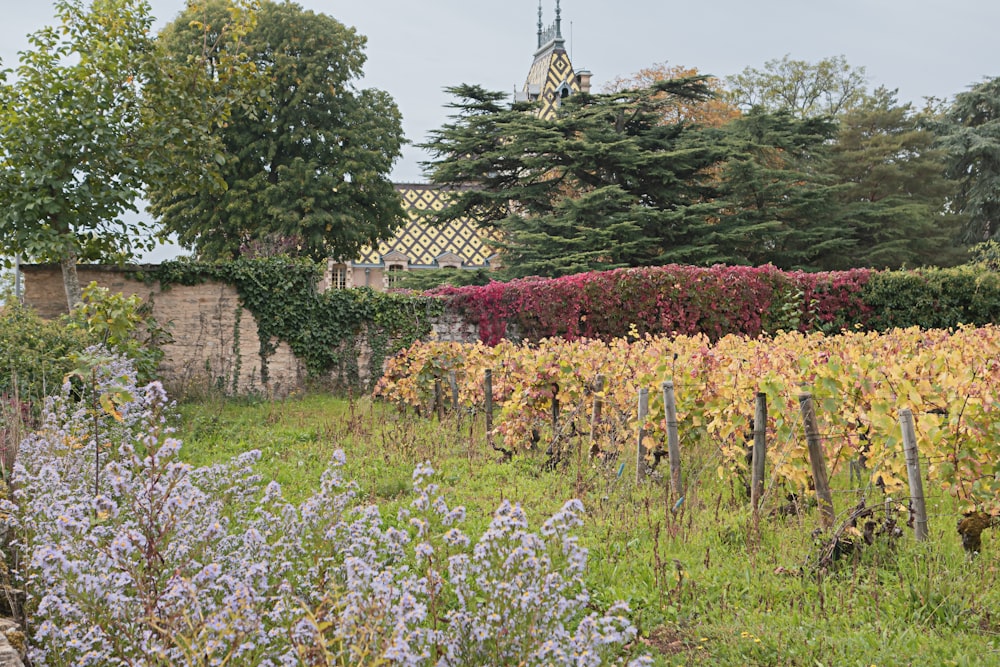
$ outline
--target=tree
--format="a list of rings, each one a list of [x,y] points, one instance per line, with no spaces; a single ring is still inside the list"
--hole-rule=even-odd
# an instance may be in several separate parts
[[[131,148],[140,120],[138,84],[140,64],[129,57],[145,48],[151,19],[144,1],[111,0],[88,10],[76,2],[56,2],[60,28],[48,27],[29,37],[34,50],[22,52],[15,82],[3,84],[0,123],[3,169],[0,179],[0,228],[7,251],[46,261],[58,261],[62,266],[69,307],[80,301],[81,291],[75,273],[76,259],[130,253],[140,243],[133,236],[149,228],[128,229],[118,218],[124,211],[131,210],[142,185],[141,166]]]
[[[212,175],[190,158],[211,147],[211,125],[186,115],[193,101],[217,100],[213,86],[243,73],[229,60],[212,82],[202,75],[193,79],[159,62],[149,30],[153,19],[145,0],[95,0],[88,7],[80,0],[56,1],[57,26],[44,28],[30,36],[31,49],[22,53],[12,82],[6,70],[0,89],[0,199],[0,238],[8,252],[36,260],[60,262],[70,309],[82,298],[75,267],[78,259],[123,261],[149,245],[150,226],[143,222],[127,224],[120,218],[125,211],[136,211],[134,202],[147,182],[178,179],[181,173],[208,178]],[[165,123],[176,124],[189,118],[182,140],[175,139]],[[211,123],[226,121],[229,104],[217,104]],[[168,106],[148,103],[145,90],[159,90]],[[237,10],[226,24],[232,26],[247,18]],[[174,75],[185,87],[173,86]]]
[[[299,253],[311,257],[354,257],[362,247],[392,235],[402,214],[399,199],[387,176],[403,144],[400,114],[389,94],[379,90],[354,88],[363,71],[365,38],[329,16],[303,10],[298,4],[262,2],[255,27],[248,33],[242,48],[269,83],[257,100],[239,109],[219,133],[224,148],[218,157],[225,188],[178,189],[166,184],[150,189],[151,210],[163,221],[165,231],[175,233],[182,245],[195,249],[201,258],[220,259],[238,256],[247,245],[278,239],[292,239]],[[179,63],[198,53],[204,40],[202,27],[224,24],[228,6],[223,0],[210,0],[202,9],[186,11],[161,33],[166,51]]]
[[[835,124],[827,118],[795,118],[787,111],[772,113],[757,108],[720,130],[716,141],[725,147],[727,153],[718,171],[718,192],[715,201],[717,219],[707,237],[719,250],[721,259],[727,263],[758,265],[770,263],[783,269],[822,270],[830,258],[850,254],[855,242],[843,233],[835,196],[837,187],[828,171],[828,142],[835,132]]]
[[[456,188],[443,219],[468,215],[501,229],[503,264],[508,275],[558,275],[590,270],[664,263],[704,261],[713,251],[699,242],[699,230],[705,227],[704,195],[696,175],[716,161],[718,152],[707,142],[696,141],[700,128],[686,123],[663,125],[664,113],[679,100],[705,100],[711,94],[703,78],[662,81],[650,87],[597,95],[579,94],[564,99],[554,119],[543,119],[530,112],[532,104],[504,105],[505,95],[466,85],[448,89],[457,99],[451,121],[435,132],[425,146],[436,158],[424,165],[433,183]]]
[[[948,175],[959,182],[959,191],[951,203],[955,211],[965,215],[966,221],[959,238],[966,243],[978,243],[990,240],[1000,240],[1000,77],[981,82],[965,92],[958,94],[946,114],[939,131],[942,136],[941,145],[949,153]]]
[[[888,268],[931,264],[942,265],[960,263],[965,252],[955,244],[959,217],[947,211],[946,202],[956,189],[956,184],[945,177],[945,152],[936,145],[937,137],[910,104],[899,105],[893,91],[878,89],[864,104],[841,115],[837,139],[832,148],[830,169],[842,187],[838,192],[845,234],[856,240],[853,252],[830,264],[830,268],[861,266]]]
[[[706,99],[693,99],[676,96],[670,97],[664,111],[663,124],[686,122],[715,127],[722,126],[740,116],[740,110],[724,97],[725,90],[720,79],[707,75],[704,79],[706,87],[714,94]],[[700,73],[697,69],[663,63],[659,63],[626,77],[617,77],[605,86],[605,92],[619,92],[633,88],[647,88],[659,81],[700,77]]]
[[[766,111],[787,111],[800,118],[824,115],[835,116],[863,102],[867,95],[867,77],[864,67],[851,67],[842,55],[823,59],[814,64],[800,60],[793,60],[787,55],[780,59],[774,59],[766,62],[763,69],[748,67],[739,74],[727,77],[728,99],[730,103],[746,110],[758,107]]]

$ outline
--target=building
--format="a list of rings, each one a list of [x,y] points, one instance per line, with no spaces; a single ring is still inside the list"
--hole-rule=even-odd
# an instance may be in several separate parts
[[[352,261],[330,260],[326,282],[330,288],[369,287],[380,290],[391,288],[401,272],[418,270],[447,268],[456,270],[494,268],[498,265],[498,258],[490,243],[490,237],[482,231],[474,219],[462,218],[439,228],[433,222],[434,214],[445,207],[448,193],[432,184],[396,184],[407,219],[395,236],[376,247],[363,249],[359,257]],[[561,1],[556,0],[555,21],[546,30],[543,26],[543,11],[541,0],[538,8],[537,47],[523,88],[515,94],[515,101],[540,101],[539,113],[543,118],[555,114],[561,100],[578,92],[590,92],[591,73],[586,70],[574,71],[561,29]]]

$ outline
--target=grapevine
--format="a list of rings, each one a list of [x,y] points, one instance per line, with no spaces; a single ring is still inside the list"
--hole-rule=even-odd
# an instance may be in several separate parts
[[[484,395],[482,381],[487,368],[493,369],[495,399],[499,406],[493,435],[514,451],[541,446],[558,431],[589,434],[596,375],[603,374],[606,382],[600,394],[605,421],[594,435],[602,452],[617,453],[634,442],[636,393],[643,387],[650,389],[650,412],[645,425],[651,450],[667,440],[660,383],[674,381],[679,424],[688,447],[708,447],[717,452],[721,476],[744,468],[756,392],[764,392],[768,402],[768,464],[776,480],[803,490],[809,482],[809,464],[799,417],[799,394],[810,392],[816,405],[825,454],[833,476],[852,461],[863,460],[871,482],[896,495],[908,484],[897,415],[906,406],[914,412],[921,456],[928,462],[927,478],[974,510],[1000,511],[1000,327],[968,327],[946,330],[896,329],[885,333],[847,332],[837,335],[792,332],[770,337],[725,336],[713,343],[703,335],[670,337],[633,335],[608,341],[545,339],[529,346],[503,341],[494,346],[422,341],[389,361],[375,394],[408,405],[427,405],[435,378],[454,370],[459,381],[460,401],[467,406],[482,406]],[[552,425],[552,400],[558,400],[571,424]]]

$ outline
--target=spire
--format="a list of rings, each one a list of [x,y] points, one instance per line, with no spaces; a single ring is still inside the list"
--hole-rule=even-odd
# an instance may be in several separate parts
[[[561,11],[560,0],[556,0],[556,15],[555,22],[545,29],[542,22],[542,2],[540,0],[538,12],[538,44],[537,48],[540,49],[551,42],[555,41],[561,46],[563,43],[563,37],[561,33]]]
[[[537,33],[538,43],[536,48],[541,48],[542,44],[543,23],[542,22],[542,2],[543,1],[539,0],[538,13]]]

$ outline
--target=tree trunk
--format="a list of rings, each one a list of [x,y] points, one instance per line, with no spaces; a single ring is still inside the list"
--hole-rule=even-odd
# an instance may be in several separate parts
[[[77,271],[77,255],[75,251],[70,251],[62,258],[60,262],[69,312],[72,311],[77,304],[82,302],[82,290],[80,286]]]

